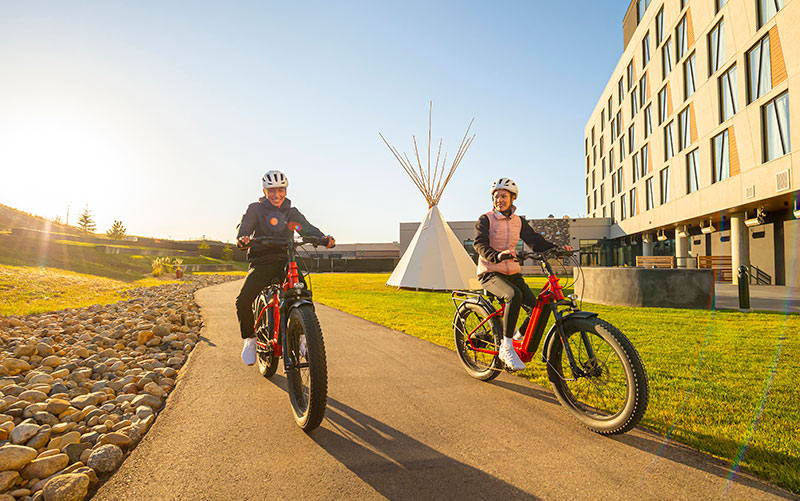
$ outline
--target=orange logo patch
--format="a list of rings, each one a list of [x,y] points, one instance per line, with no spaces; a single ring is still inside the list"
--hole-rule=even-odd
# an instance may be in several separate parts
[[[277,218],[274,217],[270,219],[270,223],[272,226],[276,226],[278,223],[278,222]]]

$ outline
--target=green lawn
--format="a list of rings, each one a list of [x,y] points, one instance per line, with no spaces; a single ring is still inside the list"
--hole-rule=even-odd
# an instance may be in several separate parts
[[[137,287],[143,287],[177,282],[150,278],[143,279],[132,282],[125,282],[108,278],[82,274],[51,268],[6,266],[0,265],[0,315],[26,315],[68,308],[78,308],[98,304],[109,304],[123,299],[122,292]]]
[[[650,381],[650,403],[642,424],[674,439],[749,470],[796,493],[800,493],[800,391],[796,388],[800,366],[800,315],[722,311],[616,307],[584,304],[584,309],[593,311],[622,330],[633,342],[645,363]],[[449,294],[399,290],[384,286],[389,274],[314,274],[312,278],[315,300],[338,309],[453,349],[452,319],[454,308]],[[543,364],[534,363],[520,375],[542,385],[549,386]],[[529,279],[530,283],[541,286],[543,279]],[[460,364],[454,353],[451,359],[455,367]]]

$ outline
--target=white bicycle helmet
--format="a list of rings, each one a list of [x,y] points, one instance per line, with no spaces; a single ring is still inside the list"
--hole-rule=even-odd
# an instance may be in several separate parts
[[[264,189],[275,188],[283,187],[284,188],[288,187],[288,179],[285,174],[280,171],[276,170],[269,170],[262,178],[262,184]]]
[[[506,190],[512,193],[516,196],[518,196],[518,188],[515,182],[508,178],[502,177],[492,183],[491,190],[492,196],[499,189]]]

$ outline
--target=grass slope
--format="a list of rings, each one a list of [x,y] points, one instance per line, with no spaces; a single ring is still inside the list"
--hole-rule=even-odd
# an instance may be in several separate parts
[[[800,393],[797,389],[797,375],[800,370],[800,315],[719,311],[616,307],[585,304],[584,309],[593,311],[622,330],[633,342],[643,359],[649,375],[650,403],[642,424],[674,439],[733,463],[732,470],[741,466],[796,493],[800,493]],[[389,274],[315,274],[313,278],[315,300],[338,309],[453,349],[452,319],[454,307],[449,294],[398,290],[384,286]],[[545,386],[550,386],[542,363],[533,363],[520,375]],[[543,279],[529,279],[540,287]],[[454,366],[460,364],[454,353],[452,359]]]
[[[122,300],[121,292],[132,288],[164,284],[175,282],[150,278],[131,282],[125,282],[108,278],[82,274],[51,268],[4,266],[0,265],[0,315],[25,315],[70,308],[76,308],[99,304],[108,304]]]

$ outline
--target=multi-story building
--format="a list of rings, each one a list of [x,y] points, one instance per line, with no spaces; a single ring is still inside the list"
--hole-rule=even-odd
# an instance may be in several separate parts
[[[674,255],[679,266],[696,266],[698,256],[730,256],[733,270],[753,264],[771,276],[772,283],[800,286],[798,251],[800,244],[800,164],[796,167],[800,135],[800,1],[788,0],[633,0],[623,20],[624,50],[585,128],[586,213],[591,217],[609,219],[608,238],[583,247],[598,253],[598,264],[613,265],[633,264],[635,255]]]

